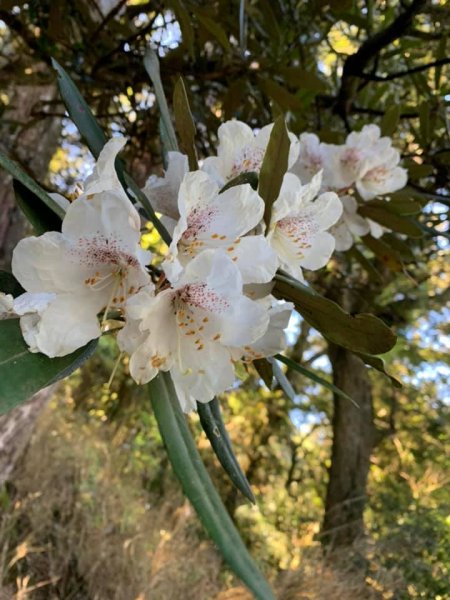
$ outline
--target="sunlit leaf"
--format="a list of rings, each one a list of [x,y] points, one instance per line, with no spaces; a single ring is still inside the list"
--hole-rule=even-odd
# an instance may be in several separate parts
[[[177,129],[181,142],[181,149],[188,157],[190,171],[198,170],[198,163],[195,142],[196,129],[191,112],[183,79],[180,77],[175,85],[173,99],[173,103],[175,118]]]

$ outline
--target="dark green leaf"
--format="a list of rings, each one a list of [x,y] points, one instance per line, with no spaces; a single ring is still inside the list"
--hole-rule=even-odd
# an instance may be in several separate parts
[[[13,183],[16,201],[27,219],[33,227],[38,236],[48,231],[61,231],[62,219],[45,204],[40,199],[37,195],[32,192],[19,181],[15,180]]]
[[[288,366],[290,368],[296,371],[315,382],[321,385],[336,394],[348,400],[353,403],[355,403],[354,400],[339,388],[330,382],[316,374],[316,373],[309,369],[308,369],[289,358],[279,354],[276,354],[274,358]]]
[[[6,294],[10,294],[14,297],[18,296],[25,292],[25,291],[19,283],[11,273],[4,271],[0,271],[0,291]]]
[[[195,142],[196,129],[191,112],[183,79],[180,77],[177,82],[174,89],[173,102],[175,121],[178,133],[181,140],[181,149],[188,157],[190,171],[198,170],[198,163]]]
[[[97,158],[108,139],[97,122],[92,112],[86,102],[73,82],[65,71],[56,61],[52,59],[52,63],[58,74],[58,81],[60,92],[66,107],[70,115],[93,155]],[[129,175],[125,171],[122,161],[117,159],[115,164],[118,175],[126,192],[132,201],[139,200],[143,207],[147,216],[153,223],[166,244],[170,244],[171,237],[156,215],[147,197],[141,191],[139,187]]]
[[[182,34],[182,39],[188,49],[190,57],[193,59],[195,58],[194,42],[195,38],[191,15],[181,0],[171,0],[171,3],[178,22],[179,22]]]
[[[380,126],[382,136],[392,136],[397,129],[400,117],[401,108],[398,104],[394,104],[389,108],[386,111],[381,121]]]
[[[389,202],[385,202],[384,205],[375,205],[363,204],[358,207],[358,213],[365,217],[370,219],[392,230],[414,238],[422,237],[423,235],[421,228],[416,222],[409,217],[406,217],[395,213],[389,209]]]
[[[45,206],[63,220],[64,215],[64,211],[30,176],[23,171],[19,165],[0,152],[0,166],[10,173],[15,180],[18,181],[41,201]]]
[[[401,388],[403,384],[391,375],[385,370],[384,361],[380,357],[372,356],[365,354],[354,352],[354,354],[360,358],[366,364],[374,368],[388,377],[396,388]]]
[[[163,87],[160,74],[160,65],[158,57],[155,51],[151,48],[147,48],[144,58],[144,66],[153,84],[157,101],[160,111],[162,120],[164,125],[165,135],[167,139],[167,150],[172,151],[178,151],[178,145],[175,132]]]
[[[253,503],[255,503],[255,499],[248,482],[243,472],[235,455],[226,429],[221,414],[219,401],[216,398],[207,403],[197,403],[197,408],[201,424],[221,465],[230,478],[233,483],[242,493],[246,497]]]
[[[229,51],[231,48],[227,35],[225,31],[218,22],[207,16],[197,9],[194,13],[201,24],[219,43],[225,50]]]
[[[388,351],[395,345],[396,337],[383,321],[373,315],[361,313],[353,316],[346,312],[334,302],[320,295],[294,279],[281,275],[276,275],[276,283],[273,292],[276,297],[284,298],[293,302],[297,310],[305,319],[311,325],[320,332],[329,340],[334,343],[350,350],[367,354],[380,354]]]
[[[221,193],[237,185],[250,184],[253,189],[256,190],[258,186],[258,177],[257,173],[253,172],[248,172],[246,173],[242,173],[229,181],[222,187],[219,193]]]
[[[260,359],[257,359],[252,362],[257,372],[269,390],[271,389],[273,380],[273,372],[272,365],[264,358]]]
[[[77,87],[60,64],[54,59],[52,59],[52,64],[57,73],[58,83],[61,95],[63,99],[69,115],[77,127],[82,137],[86,142],[93,155],[97,158],[108,139],[84,99],[80,93]]]
[[[288,398],[295,404],[296,395],[295,391],[291,383],[288,379],[278,363],[274,358],[269,358],[268,361],[272,368],[273,374],[277,382]]]
[[[279,116],[275,121],[260,170],[258,191],[265,204],[264,219],[267,226],[269,226],[273,204],[278,197],[281,187],[284,175],[287,172],[290,142],[284,116]]]
[[[249,554],[223,504],[203,464],[180,407],[169,373],[161,373],[149,383],[150,396],[157,423],[175,474],[182,484],[184,492],[194,507],[207,532],[219,549],[228,565],[249,588],[258,600],[275,600],[273,593],[256,564]]]
[[[366,247],[372,251],[381,263],[390,270],[394,272],[400,272],[404,270],[404,267],[401,255],[394,249],[380,239],[375,238],[370,235],[360,237]]]
[[[28,348],[22,336],[18,319],[0,320],[0,414],[4,413],[25,401],[41,389],[69,375],[92,355],[97,345],[97,340],[92,341],[84,347],[67,356],[51,359],[40,353],[31,353]]]

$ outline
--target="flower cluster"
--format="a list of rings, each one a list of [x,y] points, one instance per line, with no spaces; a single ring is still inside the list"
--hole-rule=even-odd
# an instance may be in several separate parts
[[[351,132],[343,145],[321,143],[315,134],[305,133],[300,136],[300,150],[298,158],[292,169],[303,181],[310,181],[317,173],[322,172],[322,189],[335,191],[339,196],[343,206],[342,216],[331,230],[336,242],[336,250],[343,251],[352,247],[355,237],[362,236],[370,233],[373,237],[380,237],[387,230],[377,223],[358,214],[358,199],[363,202],[392,193],[404,187],[407,181],[407,171],[399,166],[400,154],[392,145],[392,139],[386,136],[382,137],[378,125],[365,125],[360,132]]]
[[[187,413],[234,384],[234,363],[273,356],[285,348],[285,332],[293,306],[270,295],[273,280],[278,267],[302,280],[304,269],[316,270],[326,265],[336,247],[342,249],[343,228],[360,235],[366,232],[367,222],[356,213],[356,201],[348,192],[353,186],[364,200],[400,188],[405,182],[405,171],[397,166],[398,154],[373,125],[356,134],[351,134],[343,146],[322,145],[315,135],[290,136],[288,167],[268,224],[263,223],[264,201],[249,183],[233,185],[233,179],[244,172],[259,173],[273,125],[265,126],[258,134],[240,121],[230,121],[219,127],[217,156],[206,158],[198,171],[189,172],[187,157],[178,152],[169,152],[167,170],[163,178],[151,176],[143,190],[173,237],[161,270],[154,268],[150,277],[151,253],[141,248],[141,216],[128,198],[116,174],[114,160],[126,141],[118,137],[107,142],[81,195],[71,203],[59,196],[57,202],[66,210],[61,230],[23,239],[13,251],[13,273],[26,292],[15,299],[0,293],[0,317],[19,316],[23,336],[31,352],[41,352],[50,357],[64,356],[100,336],[111,314],[123,322],[117,337],[119,348],[130,356],[130,374],[139,384],[148,382],[160,371],[170,371],[183,408]]]

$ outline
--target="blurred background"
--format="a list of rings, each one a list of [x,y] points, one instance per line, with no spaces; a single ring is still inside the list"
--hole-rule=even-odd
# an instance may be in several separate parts
[[[288,355],[311,372],[337,384],[357,401],[358,407],[296,371],[285,371],[292,390],[267,389],[254,368],[241,369],[239,384],[221,399],[225,420],[238,457],[258,500],[252,507],[232,487],[219,468],[195,414],[189,420],[205,462],[249,548],[271,580],[280,600],[450,598],[449,571],[450,541],[448,427],[450,329],[448,239],[450,141],[449,12],[443,0],[424,1],[323,0],[169,0],[161,2],[138,0],[0,0],[0,147],[46,188],[74,198],[95,163],[61,104],[50,57],[56,58],[73,78],[109,135],[123,134],[129,139],[123,158],[141,186],[150,174],[162,174],[159,115],[153,90],[143,66],[144,49],[150,44],[159,52],[163,84],[170,104],[175,81],[183,75],[197,129],[198,156],[213,154],[218,126],[234,116],[258,129],[283,111],[292,132],[315,131],[324,142],[343,143],[348,133],[374,121],[393,139],[411,176],[403,197],[421,205],[420,237],[387,233],[376,246],[359,243],[349,252],[336,254],[325,270],[310,274],[312,286],[353,312],[371,312],[383,318],[400,337],[397,346],[384,358],[390,374],[403,383],[402,389],[348,351],[331,346],[298,315],[290,321]],[[0,418],[0,598],[85,600],[245,600],[251,598],[221,560],[183,495],[167,460],[145,390],[133,385],[123,358],[110,387],[107,383],[119,355],[114,338],[105,336],[95,357],[67,380]],[[8,270],[13,246],[30,231],[15,204],[10,177],[0,171],[0,268]],[[165,249],[150,224],[144,242],[157,254]]]

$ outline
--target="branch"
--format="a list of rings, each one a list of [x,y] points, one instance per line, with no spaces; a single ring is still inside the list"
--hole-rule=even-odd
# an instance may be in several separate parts
[[[364,79],[364,70],[372,59],[378,56],[381,50],[389,45],[404,34],[411,26],[415,15],[421,11],[423,7],[427,4],[427,0],[413,0],[410,6],[403,12],[387,27],[379,31],[369,38],[363,43],[355,54],[348,56],[344,64],[340,87],[335,108],[335,112],[341,116],[345,122],[349,111],[357,93],[359,83],[358,79]]]
[[[427,70],[434,67],[438,67],[446,64],[450,64],[450,58],[443,58],[438,60],[406,70],[400,71],[390,74],[386,76],[380,76],[369,74],[363,74],[360,76],[366,80],[379,82],[383,82],[392,80],[398,78],[407,76],[411,74]]]

